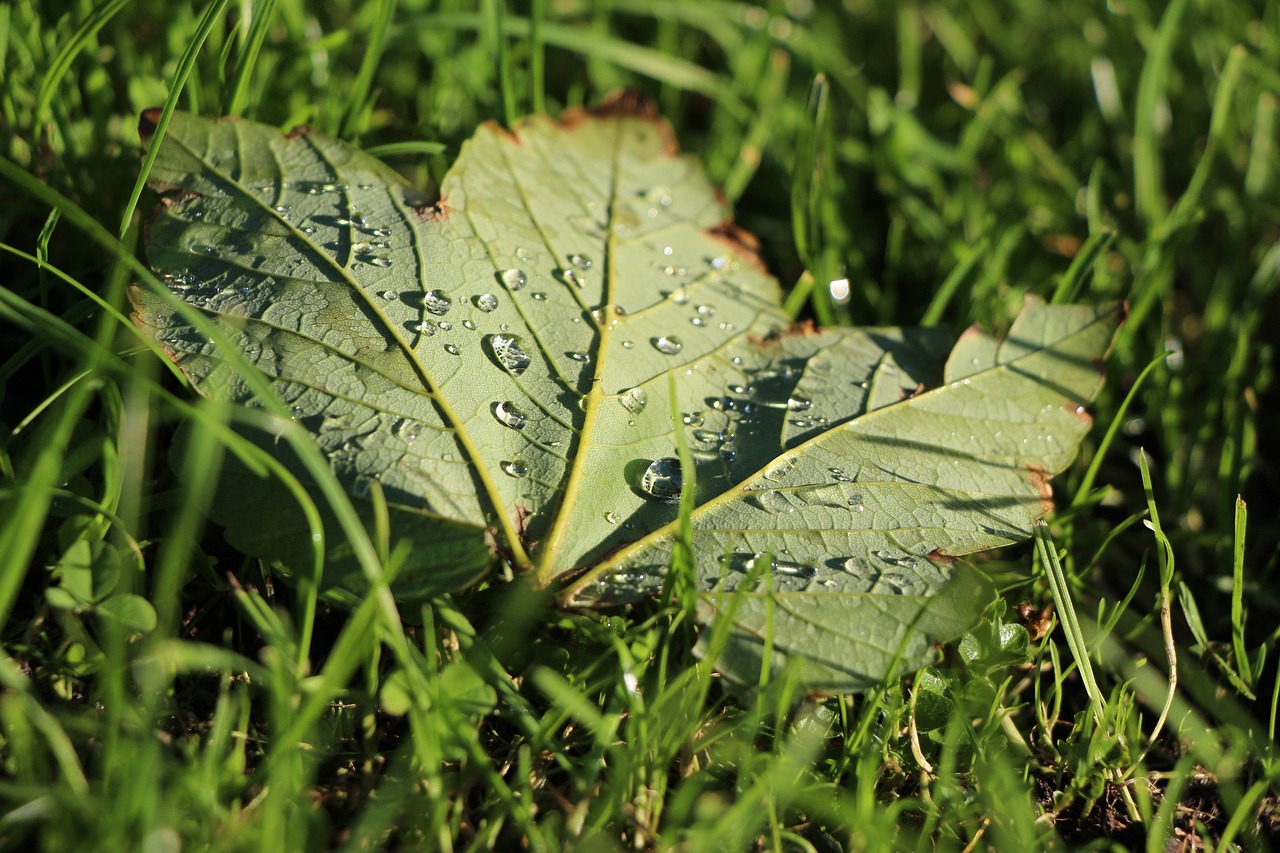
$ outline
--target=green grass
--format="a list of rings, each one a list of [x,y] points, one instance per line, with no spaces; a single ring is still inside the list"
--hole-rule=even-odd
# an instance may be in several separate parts
[[[776,2],[450,2],[62,3],[16,0],[0,7],[0,536],[0,846],[16,849],[509,849],[524,840],[534,849],[1037,849],[1045,847],[1266,849],[1280,838],[1278,456],[1264,441],[1280,425],[1275,330],[1280,319],[1279,3],[1273,2]],[[351,611],[329,608],[232,550],[202,521],[219,459],[236,449],[223,409],[195,399],[129,325],[123,287],[141,274],[135,245],[150,199],[141,189],[137,113],[154,105],[312,127],[375,148],[421,186],[438,179],[477,123],[595,102],[619,86],[650,94],[756,235],[796,314],[829,323],[1003,325],[1029,292],[1057,301],[1126,298],[1132,311],[1111,358],[1085,457],[1054,483],[1059,508],[1034,544],[983,560],[1006,601],[937,666],[857,697],[807,697],[784,679],[748,692],[728,688],[693,657],[694,628],[678,597],[612,614],[561,613],[519,581],[410,607],[376,594]],[[392,573],[402,556],[376,531],[358,534],[371,573]],[[167,449],[182,421],[194,424],[175,473]],[[1043,639],[1020,627],[1052,605],[1057,621]],[[844,277],[852,284],[846,301],[826,284]]]

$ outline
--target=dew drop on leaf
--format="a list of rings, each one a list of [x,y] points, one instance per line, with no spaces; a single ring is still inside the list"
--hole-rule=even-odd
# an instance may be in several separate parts
[[[493,294],[485,293],[475,297],[475,304],[480,310],[486,313],[494,311],[498,306],[498,300]]]
[[[421,428],[421,424],[411,419],[404,419],[398,423],[395,429],[396,434],[408,443],[415,441],[419,436]]]
[[[642,388],[631,388],[620,395],[619,400],[625,409],[634,414],[639,414],[643,411],[647,404],[647,394]]]
[[[652,461],[641,477],[640,488],[645,494],[654,500],[665,503],[674,503],[679,501],[683,480],[679,458],[665,457]]]
[[[771,567],[776,574],[791,577],[806,579],[814,577],[817,571],[815,566],[808,564],[782,560],[773,560]]]
[[[522,270],[515,268],[511,268],[499,272],[499,278],[503,285],[511,291],[518,291],[526,285],[528,280],[526,275]]]
[[[556,274],[559,279],[579,289],[585,287],[585,280],[573,269],[557,269]]]
[[[798,395],[793,395],[787,400],[787,409],[794,412],[805,411],[812,407],[812,401],[806,397]]]
[[[444,348],[449,354],[454,355],[459,355],[459,349],[456,345],[452,344],[447,344]]]
[[[591,258],[585,255],[576,253],[569,256],[569,261],[572,265],[584,270],[590,269],[593,265]]]
[[[521,338],[517,336],[504,334],[492,334],[486,339],[494,357],[508,373],[518,376],[525,372],[532,361],[523,348]]]
[[[531,294],[532,298],[536,301],[546,301],[548,297],[546,293],[540,292],[535,292]]]
[[[673,335],[671,336],[662,336],[651,339],[652,345],[660,352],[667,355],[676,355],[680,353],[683,347],[682,340],[678,337]]]
[[[426,293],[423,298],[424,307],[431,313],[437,315],[443,315],[448,313],[452,306],[453,302],[452,298],[442,291],[437,288]]]
[[[514,478],[520,479],[526,477],[529,472],[528,466],[522,460],[517,460],[502,461],[500,466],[504,473]]]
[[[519,431],[525,427],[527,420],[527,415],[511,401],[503,401],[495,404],[493,410],[496,419],[503,425]]]

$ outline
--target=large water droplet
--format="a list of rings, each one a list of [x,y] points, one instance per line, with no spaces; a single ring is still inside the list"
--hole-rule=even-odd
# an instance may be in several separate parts
[[[809,564],[782,560],[774,560],[771,567],[776,574],[791,577],[806,579],[813,578],[816,574],[817,570],[815,566]]]
[[[508,373],[518,376],[526,370],[532,361],[523,348],[522,339],[518,336],[502,334],[492,334],[486,340],[493,355]]]
[[[590,357],[589,354],[584,352],[571,351],[566,353],[567,357],[576,362],[582,363],[586,363],[590,361]]]
[[[487,313],[496,310],[498,306],[498,300],[493,294],[486,293],[475,296],[475,304],[480,310]]]
[[[765,511],[779,514],[795,512],[796,508],[784,493],[774,490],[766,490],[752,493],[747,499],[748,502]]]
[[[787,402],[787,408],[791,411],[799,412],[808,410],[812,407],[812,403],[809,398],[799,395],[792,395]]]
[[[682,420],[684,424],[693,427],[700,427],[704,422],[703,413],[698,411],[683,414]]]
[[[426,293],[423,298],[424,306],[426,310],[435,315],[443,315],[448,313],[452,306],[453,302],[452,298],[442,291],[437,288]]]
[[[500,462],[500,466],[504,473],[514,478],[521,479],[529,475],[529,469],[526,463],[519,459]]]
[[[422,425],[418,422],[411,419],[404,419],[398,423],[395,429],[396,434],[405,441],[410,443],[416,440],[419,436]]]
[[[526,285],[528,280],[526,274],[520,269],[512,268],[501,271],[498,276],[503,285],[513,292],[522,289]]]
[[[719,431],[707,429],[694,429],[691,436],[697,441],[706,444],[717,444],[725,440],[725,434]]]
[[[527,420],[527,415],[511,401],[505,401],[494,404],[493,413],[496,419],[503,425],[519,431],[525,427]]]
[[[452,344],[447,344],[444,348],[449,354],[454,355],[458,355],[460,351],[456,345]]]
[[[647,404],[647,394],[642,388],[631,388],[620,395],[619,399],[620,403],[630,412],[634,414],[639,414],[643,411]]]
[[[667,355],[676,355],[681,352],[683,345],[679,337],[675,336],[661,336],[651,339],[652,345],[660,352]]]
[[[666,457],[652,461],[641,478],[640,487],[643,492],[654,500],[665,503],[674,503],[679,501],[683,482],[679,458]]]
[[[580,269],[586,270],[592,267],[593,263],[590,257],[582,254],[575,253],[569,256],[569,262]]]

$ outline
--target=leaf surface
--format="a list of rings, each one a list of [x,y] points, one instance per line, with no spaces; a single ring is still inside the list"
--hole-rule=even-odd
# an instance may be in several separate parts
[[[660,588],[671,559],[682,484],[696,488],[691,537],[700,610],[709,621],[730,610],[733,627],[719,666],[743,681],[793,661],[812,687],[854,690],[928,658],[931,643],[963,633],[991,597],[990,584],[955,556],[1023,539],[1050,505],[1047,480],[1070,462],[1089,423],[1081,408],[1100,383],[1095,362],[1106,351],[1121,309],[1028,304],[1002,344],[971,330],[955,344],[937,330],[790,328],[775,283],[695,162],[679,154],[666,123],[623,102],[603,111],[527,120],[512,132],[484,125],[463,149],[435,199],[425,197],[383,164],[347,145],[305,130],[288,134],[251,122],[174,116],[150,179],[163,200],[148,228],[147,256],[172,290],[229,332],[327,454],[336,476],[368,516],[372,481],[387,500],[393,537],[414,543],[396,592],[414,598],[468,585],[500,559],[546,583],[570,576],[565,602],[581,605],[631,600]],[[241,548],[287,564],[304,559],[308,533],[299,516],[249,471],[231,470],[216,515]],[[203,394],[254,405],[246,384],[164,296],[138,287],[136,320],[160,341]],[[360,580],[338,546],[330,551],[325,584],[358,592]],[[678,463],[677,429],[691,451],[692,472]]]

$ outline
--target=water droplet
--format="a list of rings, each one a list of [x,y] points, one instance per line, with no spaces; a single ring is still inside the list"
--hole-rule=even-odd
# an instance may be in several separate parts
[[[707,325],[706,320],[701,317],[694,316],[690,320],[691,324],[696,327],[704,327]]]
[[[781,560],[774,560],[771,566],[775,574],[791,577],[806,579],[812,578],[816,575],[817,571],[816,567],[810,564]]]
[[[437,315],[443,315],[448,313],[452,306],[453,302],[452,298],[442,291],[437,288],[426,293],[423,298],[424,306],[430,313]]]
[[[723,433],[715,430],[703,429],[696,429],[692,431],[692,436],[697,442],[708,444],[717,444],[724,441],[727,436]]]
[[[871,574],[871,568],[866,560],[858,557],[848,557],[841,565],[842,570],[846,573],[854,576],[864,578]]]
[[[404,419],[397,424],[395,428],[396,434],[404,440],[411,443],[417,439],[420,433],[421,428],[421,424],[416,421],[409,419]]]
[[[498,306],[498,300],[493,294],[485,293],[475,297],[475,304],[480,310],[486,313],[494,311]]]
[[[715,316],[717,310],[712,306],[703,304],[696,306],[695,311],[699,316],[709,318]]]
[[[881,549],[872,551],[873,556],[887,564],[909,568],[915,568],[917,564],[915,560],[909,555]]]
[[[579,289],[585,287],[585,280],[573,269],[558,268],[555,272],[556,277],[562,281]]]
[[[521,337],[503,334],[492,334],[486,339],[493,355],[506,371],[513,375],[518,376],[525,372],[532,361],[523,348]]]
[[[796,512],[796,508],[788,498],[781,492],[774,490],[753,492],[747,499],[748,502],[767,512],[780,514]]]
[[[525,427],[527,420],[527,415],[511,401],[504,401],[493,404],[493,413],[496,419],[503,425],[519,431]]]
[[[731,463],[736,460],[738,454],[736,448],[736,443],[732,441],[726,441],[721,446],[719,450],[719,454],[722,460],[726,463]]]
[[[683,480],[679,458],[666,457],[652,461],[641,478],[640,487],[645,494],[657,501],[665,503],[674,503],[679,501]]]
[[[620,524],[621,518],[611,511],[607,511],[604,515],[606,522],[612,525]]]
[[[685,413],[682,418],[682,422],[686,425],[693,427],[700,427],[704,423],[703,414],[699,411],[689,413]]]
[[[765,470],[764,475],[765,479],[776,481],[784,479],[795,464],[791,457],[782,457],[776,461]]]
[[[582,254],[575,253],[569,256],[569,262],[580,269],[585,270],[592,268],[593,263],[590,257]]]
[[[530,250],[524,247],[518,247],[516,251],[516,256],[521,260],[527,262],[534,260],[536,258],[536,254]]]
[[[514,478],[520,479],[528,476],[529,470],[528,465],[519,459],[500,462],[500,466],[504,473]]]
[[[449,354],[454,355],[458,355],[460,351],[456,345],[452,344],[446,344],[444,348]]]
[[[394,291],[389,290],[381,292],[382,297],[388,301],[393,301],[393,302],[398,300],[398,294]]]
[[[620,403],[630,412],[638,415],[643,411],[647,404],[647,394],[642,388],[632,388],[623,392],[619,398]]]
[[[282,214],[286,213],[292,210],[292,205],[284,204],[275,206],[275,211]]]
[[[501,271],[497,276],[503,285],[513,292],[522,289],[526,285],[528,280],[526,274],[521,270],[516,268],[512,268]]]
[[[582,352],[566,352],[566,356],[575,362],[586,363],[590,361],[590,357],[588,353]]]
[[[451,323],[447,321],[439,321],[437,325],[440,330],[448,332],[448,331],[452,331],[453,327]]]
[[[621,346],[625,349],[632,349],[635,345],[633,341],[629,340],[623,340]]]
[[[302,233],[307,235],[311,235],[315,234],[318,230],[316,226],[310,225],[306,225],[301,228]]]
[[[668,355],[676,355],[681,352],[683,345],[679,337],[675,336],[661,336],[650,339],[652,344],[659,352]]]
[[[416,331],[428,337],[433,336],[437,330],[435,324],[429,321],[423,321],[415,326],[411,326],[412,330]]]
[[[787,402],[787,409],[794,412],[805,411],[812,407],[812,403],[809,398],[799,395],[792,395]]]
[[[535,292],[531,294],[532,298],[536,301],[546,301],[548,297],[546,293],[540,292]]]
[[[472,320],[468,319],[463,321],[463,326],[468,330],[475,330],[477,327],[475,323]]]
[[[390,258],[374,257],[369,259],[369,262],[374,266],[385,268],[392,266],[393,262]]]

